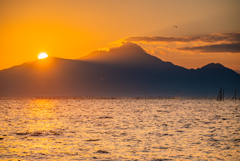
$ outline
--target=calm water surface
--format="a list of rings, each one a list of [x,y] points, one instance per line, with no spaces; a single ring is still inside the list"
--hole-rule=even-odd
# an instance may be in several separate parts
[[[215,100],[201,99],[91,99],[0,99],[0,160],[160,160],[240,160],[240,102],[228,100],[219,103]]]

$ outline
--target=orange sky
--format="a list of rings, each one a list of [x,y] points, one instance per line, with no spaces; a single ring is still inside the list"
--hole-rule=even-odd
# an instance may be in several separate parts
[[[94,0],[81,1],[77,0],[41,0],[37,1],[27,0],[0,0],[0,70],[6,68],[26,62],[36,60],[39,53],[46,52],[51,56],[71,59],[75,59],[94,51],[102,48],[114,46],[132,37],[190,37],[194,36],[207,37],[218,34],[233,33],[237,34],[240,30],[240,9],[239,11],[240,1],[236,0],[201,0],[197,1],[181,0],[173,0],[169,1],[163,0],[123,0],[119,1],[105,0],[98,1]],[[173,41],[132,41],[142,46],[147,51],[165,61],[169,61],[187,68],[197,68],[212,62],[218,62],[228,67],[236,70],[240,70],[240,53],[238,49],[236,52],[226,50],[225,52],[205,51],[186,48],[184,50],[179,48],[187,47],[206,46],[226,43],[230,44],[235,42],[235,47],[239,42],[239,36],[236,41],[228,40],[209,41],[197,40],[186,42],[177,40]],[[173,27],[176,24],[178,28]]]

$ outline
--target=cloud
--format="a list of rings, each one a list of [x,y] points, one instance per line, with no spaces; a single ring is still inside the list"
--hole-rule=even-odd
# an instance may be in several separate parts
[[[125,41],[140,42],[145,42],[149,43],[154,42],[190,42],[194,41],[209,42],[217,42],[221,41],[232,42],[240,42],[240,32],[235,33],[215,34],[199,36],[181,37],[147,37],[149,36],[131,37],[125,38]]]
[[[159,51],[160,54],[165,55],[167,54],[163,51]]]
[[[148,37],[144,36],[146,37],[129,37],[124,40],[129,41],[137,42],[139,41],[148,42],[153,42],[164,41],[169,42],[180,41],[185,42],[192,41],[187,38],[181,37]],[[192,39],[194,39],[193,37]]]
[[[240,54],[228,54],[231,53],[240,53],[240,31],[235,33],[218,33],[206,35],[187,36],[177,37],[167,37],[153,36],[155,37],[145,36],[129,37],[120,39],[109,44],[109,46],[121,46],[123,42],[131,42],[136,44],[140,46],[148,53],[159,58],[164,61],[168,61],[172,62],[177,65],[183,66],[187,68],[198,68],[209,63],[215,62],[216,63],[220,63],[225,65],[232,69],[236,69],[240,70],[239,62],[240,60]]]
[[[163,53],[168,54],[173,52],[177,53],[178,52],[187,52],[191,54],[198,52],[207,53],[214,53],[218,52],[221,53],[225,52],[232,53],[239,53],[240,51],[240,32],[235,32],[237,33],[218,33],[214,34],[197,36],[175,37],[157,37],[159,36],[151,37],[147,36],[129,37],[125,38],[120,41],[127,41],[136,43],[141,46],[144,46],[145,50],[151,48],[151,51],[155,51],[155,53],[159,53],[161,54]],[[159,52],[162,51],[164,52]]]
[[[198,51],[203,52],[227,52],[236,53],[240,52],[240,43],[236,43],[232,44],[225,44],[209,45],[204,46],[188,47],[179,48],[177,49],[184,50]]]

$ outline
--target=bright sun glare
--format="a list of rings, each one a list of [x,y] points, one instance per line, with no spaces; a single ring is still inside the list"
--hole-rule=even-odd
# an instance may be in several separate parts
[[[48,57],[49,56],[45,53],[41,53],[38,55],[38,59],[43,59]]]

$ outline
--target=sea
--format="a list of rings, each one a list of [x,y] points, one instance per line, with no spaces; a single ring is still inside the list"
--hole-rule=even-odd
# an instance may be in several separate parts
[[[102,98],[0,98],[0,161],[38,161],[42,160],[77,161],[81,160],[100,161],[104,160],[113,161],[186,161],[190,160],[203,161],[213,161],[217,160],[228,161],[240,161],[240,100],[225,99],[224,101],[217,101],[216,99],[200,98]]]

